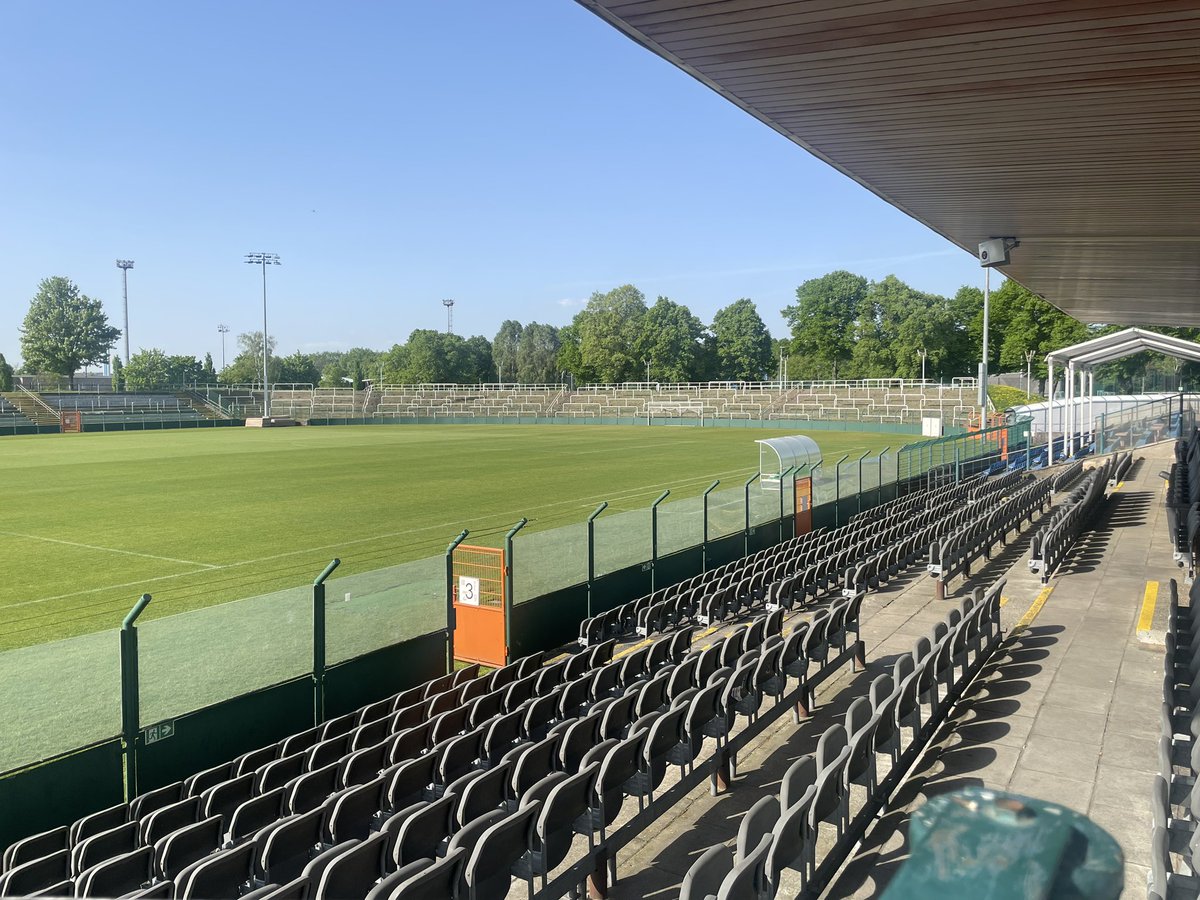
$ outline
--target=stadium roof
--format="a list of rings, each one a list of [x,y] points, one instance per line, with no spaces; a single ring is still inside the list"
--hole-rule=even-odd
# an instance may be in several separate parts
[[[983,239],[1012,236],[1021,241],[1004,273],[1085,322],[1200,325],[1200,5],[1194,0],[1040,0],[1036,2],[883,0],[577,0],[607,21],[839,170],[972,254]]]
[[[1102,336],[1051,352],[1046,358],[1048,362],[1064,365],[1073,362],[1078,366],[1090,367],[1144,351],[1156,351],[1175,358],[1200,363],[1200,343],[1137,328],[1129,328],[1118,332]]]

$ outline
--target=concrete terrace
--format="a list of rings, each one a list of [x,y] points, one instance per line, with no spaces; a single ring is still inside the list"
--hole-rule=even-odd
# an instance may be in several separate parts
[[[1030,528],[938,603],[932,580],[916,568],[867,597],[862,614],[868,664],[866,672],[843,670],[819,689],[814,715],[797,726],[786,715],[741,754],[732,788],[716,798],[699,788],[649,832],[618,854],[618,881],[611,887],[610,897],[674,898],[695,857],[713,843],[733,844],[741,815],[762,796],[777,792],[781,776],[794,759],[813,751],[822,730],[841,718],[850,702],[934,626],[963,594],[1007,575],[1001,617],[1008,638],[915,766],[911,774],[822,897],[877,897],[907,854],[907,815],[928,797],[968,785],[985,785],[1059,803],[1090,816],[1116,838],[1125,853],[1127,891],[1145,890],[1151,823],[1149,800],[1157,759],[1158,714],[1169,579],[1184,577],[1172,559],[1162,503],[1165,482],[1158,475],[1173,459],[1171,442],[1137,451],[1135,464],[1048,585],[1028,570]],[[722,638],[728,626],[695,641],[700,647]],[[1139,622],[1145,600],[1157,590],[1157,603]],[[798,613],[785,622],[785,632],[811,613]],[[795,896],[799,881],[781,891],[779,896]],[[823,828],[820,846],[833,842]],[[880,756],[881,778],[888,761]]]

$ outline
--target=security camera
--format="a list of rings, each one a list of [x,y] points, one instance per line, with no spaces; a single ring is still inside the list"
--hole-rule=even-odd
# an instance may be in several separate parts
[[[978,244],[978,257],[982,267],[993,267],[1009,263],[1009,251],[1020,244],[1016,238],[1005,238],[992,238]]]

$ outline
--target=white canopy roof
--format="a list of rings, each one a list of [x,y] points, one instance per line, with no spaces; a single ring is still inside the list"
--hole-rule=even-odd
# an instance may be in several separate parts
[[[1118,332],[1096,338],[1068,347],[1054,351],[1046,356],[1047,363],[1062,365],[1074,363],[1077,368],[1087,368],[1147,350],[1159,352],[1169,356],[1190,361],[1200,362],[1200,343],[1131,327]]]
[[[760,474],[781,474],[793,466],[797,471],[803,466],[813,466],[820,462],[822,457],[819,447],[813,439],[802,434],[781,437],[755,440],[760,447]],[[777,465],[773,472],[768,469],[773,460]]]

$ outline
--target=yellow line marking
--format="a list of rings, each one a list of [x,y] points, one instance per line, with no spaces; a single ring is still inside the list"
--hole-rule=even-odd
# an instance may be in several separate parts
[[[614,654],[614,659],[620,658],[631,653],[640,648],[649,645],[654,640],[651,638],[646,638],[640,642],[632,645]]]
[[[1148,581],[1146,585],[1137,626],[1138,633],[1150,631],[1156,604],[1159,585],[1158,581]]]
[[[1053,590],[1053,585],[1044,586],[1029,608],[1019,620],[1013,630],[1013,635],[1028,628],[1036,618]]]
[[[1006,595],[1002,595],[999,604],[1002,608],[1008,603],[1010,598]]]

